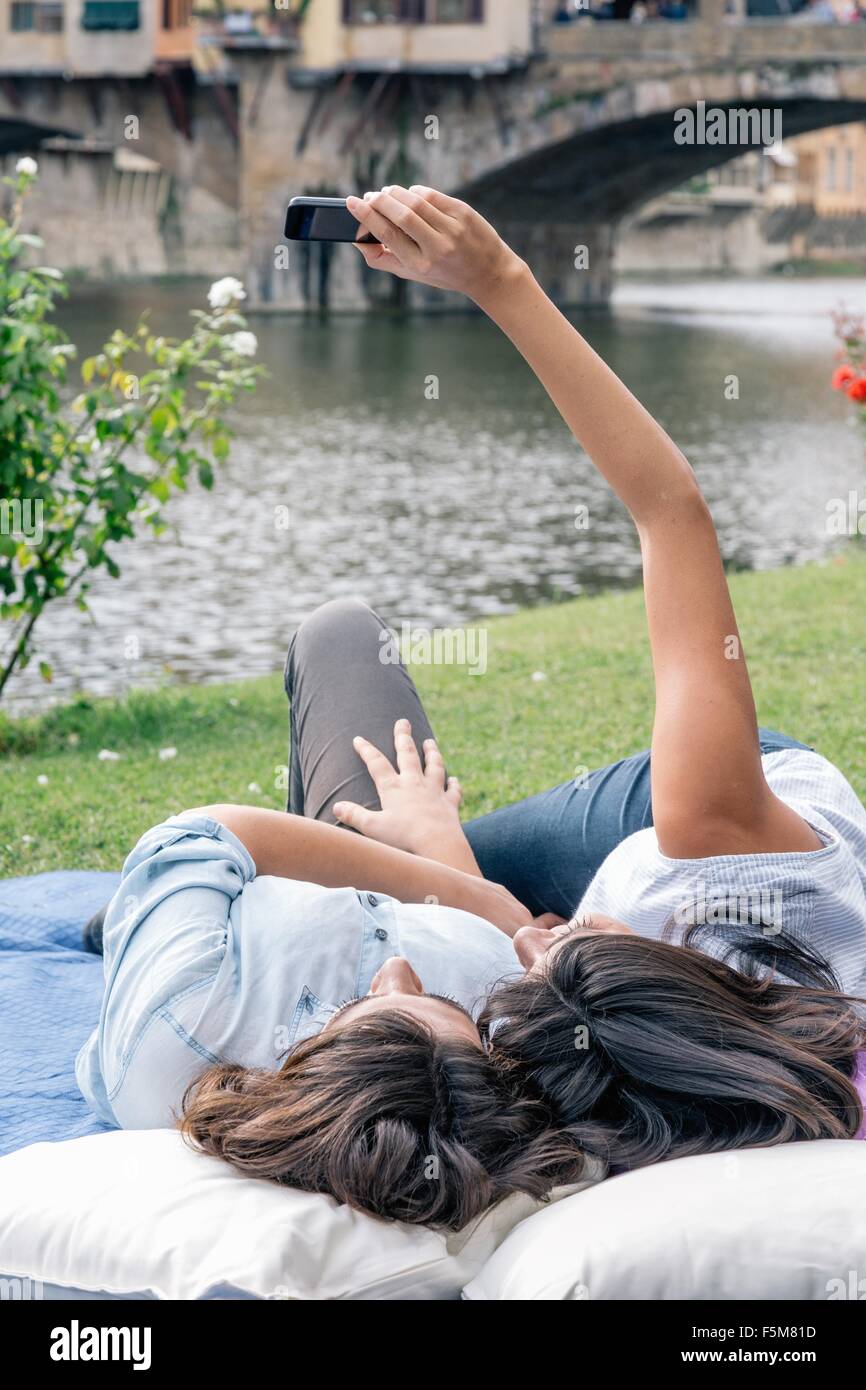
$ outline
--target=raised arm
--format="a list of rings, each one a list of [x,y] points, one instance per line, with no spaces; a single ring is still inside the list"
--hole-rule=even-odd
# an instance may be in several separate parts
[[[569,428],[632,515],[640,539],[656,694],[652,750],[652,791],[654,820],[661,850],[672,857],[815,849],[821,842],[808,825],[771,792],[763,775],[754,700],[712,519],[691,467],[669,437],[545,295],[526,266],[479,215],[464,204],[432,190],[392,188],[349,203],[357,218],[385,244],[358,248],[370,266],[469,295],[507,334],[541,381]]]

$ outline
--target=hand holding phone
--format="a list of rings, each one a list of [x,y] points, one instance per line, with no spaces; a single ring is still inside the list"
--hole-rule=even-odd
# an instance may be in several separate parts
[[[426,186],[415,185],[408,189],[394,184],[367,194],[364,199],[350,197],[346,204],[364,228],[375,236],[379,245],[357,247],[369,267],[436,288],[461,292],[489,311],[492,298],[508,294],[526,270],[526,266],[479,213],[463,202]]]
[[[377,237],[361,227],[359,221],[348,210],[345,199],[308,196],[292,198],[287,209],[284,233],[285,240],[337,242],[351,243],[356,242],[377,243]]]

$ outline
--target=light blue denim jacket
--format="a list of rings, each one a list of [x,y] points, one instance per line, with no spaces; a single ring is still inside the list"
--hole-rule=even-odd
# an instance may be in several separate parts
[[[276,1069],[292,1045],[319,1032],[343,1001],[367,994],[376,971],[393,955],[406,957],[429,992],[453,996],[476,1016],[490,988],[522,973],[509,938],[488,922],[462,911],[433,905],[404,905],[385,895],[339,889],[257,874],[251,855],[228,829],[206,816],[187,813],[147,831],[127,859],[120,886],[107,911],[104,930],[105,992],[98,1025],[77,1056],[76,1075],[81,1092],[103,1121],[128,1129],[172,1126],[187,1085],[212,1063],[227,1061]]]

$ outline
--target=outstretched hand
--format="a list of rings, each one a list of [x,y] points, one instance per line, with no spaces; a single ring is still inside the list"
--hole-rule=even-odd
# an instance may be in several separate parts
[[[431,738],[423,743],[423,762],[414,741],[409,720],[401,718],[395,725],[396,768],[369,740],[359,736],[352,743],[370,773],[382,808],[375,811],[353,802],[339,801],[332,808],[339,823],[383,844],[421,856],[482,880],[483,876],[460,824],[459,811],[462,795],[458,779],[448,776],[436,741]],[[549,912],[534,920],[528,910],[502,885],[484,881],[477,886],[483,896],[469,909],[493,922],[510,937],[521,927],[532,925],[553,928],[565,920]]]
[[[423,746],[424,760],[423,765],[407,719],[400,719],[395,725],[396,768],[367,738],[355,737],[353,746],[369,771],[380,801],[381,810],[372,810],[353,802],[339,801],[333,808],[337,821],[372,839],[477,874],[479,870],[461,828],[459,814],[462,793],[456,777],[446,778],[444,762],[435,740],[427,739]]]

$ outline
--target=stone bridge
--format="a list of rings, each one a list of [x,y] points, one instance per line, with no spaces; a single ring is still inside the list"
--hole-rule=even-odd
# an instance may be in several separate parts
[[[675,113],[688,109],[779,113],[783,138],[866,117],[866,24],[840,27],[782,21],[699,19],[683,23],[591,23],[549,27],[539,34],[536,53],[506,70],[453,71],[395,64],[313,72],[302,67],[290,47],[224,47],[217,77],[156,73],[130,83],[105,79],[69,82],[36,76],[4,81],[0,90],[0,147],[20,149],[58,133],[121,143],[127,116],[139,116],[137,151],[155,158],[180,180],[195,182],[239,209],[252,305],[264,310],[316,306],[351,309],[382,300],[447,306],[448,297],[371,274],[349,248],[291,246],[287,264],[281,234],[285,201],[296,192],[343,194],[390,182],[426,182],[470,199],[526,254],[560,303],[602,303],[610,290],[610,255],[617,222],[639,204],[745,151],[742,143],[678,142]]]

